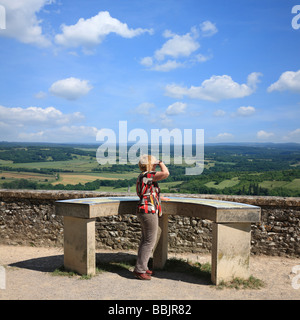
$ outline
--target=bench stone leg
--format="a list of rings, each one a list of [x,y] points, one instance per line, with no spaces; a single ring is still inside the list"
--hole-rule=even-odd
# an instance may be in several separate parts
[[[163,214],[159,219],[159,229],[157,242],[153,253],[153,268],[156,269],[162,269],[164,266],[167,260],[168,250],[168,216],[167,214]]]
[[[94,275],[96,270],[95,265],[95,219],[84,219],[65,216],[64,219],[64,265],[66,269],[75,271],[81,274]]]
[[[250,252],[251,230],[251,223],[213,223],[212,233],[213,231],[212,248],[212,268],[211,279],[213,283],[217,285],[222,281],[229,281],[236,277],[245,279],[249,277],[249,264]]]

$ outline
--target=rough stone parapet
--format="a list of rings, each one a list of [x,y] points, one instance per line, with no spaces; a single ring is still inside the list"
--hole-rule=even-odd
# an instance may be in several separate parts
[[[61,217],[55,215],[54,203],[58,200],[77,198],[120,196],[134,196],[134,193],[121,193],[86,191],[46,190],[6,190],[0,189],[0,244],[46,246],[63,246],[63,221]],[[279,197],[191,194],[163,194],[167,196],[191,197],[239,202],[262,207],[262,222],[252,225],[251,250],[252,254],[280,255],[294,257],[300,257],[300,198]],[[210,221],[191,217],[169,216],[169,252],[210,252],[211,248],[212,225]],[[140,237],[140,226],[135,215],[126,215],[97,218],[96,227],[96,248],[108,248],[124,250],[137,248]]]

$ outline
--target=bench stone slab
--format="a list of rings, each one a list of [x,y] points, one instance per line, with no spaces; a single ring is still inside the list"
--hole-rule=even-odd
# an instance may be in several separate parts
[[[256,222],[260,221],[260,207],[246,204],[226,201],[203,199],[169,197],[170,200],[162,201],[162,209],[164,214],[188,216],[211,220],[211,221],[220,223],[231,222]],[[138,197],[102,197],[98,198],[91,198],[73,199],[56,201],[56,215],[70,216],[89,219],[99,217],[120,214],[135,214],[138,200]]]

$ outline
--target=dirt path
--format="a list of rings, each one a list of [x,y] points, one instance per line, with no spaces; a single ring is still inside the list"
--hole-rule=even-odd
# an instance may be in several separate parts
[[[157,272],[157,276],[153,277],[151,281],[142,281],[135,279],[129,271],[104,272],[87,280],[81,280],[80,277],[53,276],[52,271],[63,264],[63,248],[47,248],[15,246],[0,246],[0,266],[5,266],[5,289],[0,289],[0,300],[32,300],[57,299],[61,300],[68,299],[91,299],[112,300],[116,299],[129,300],[144,300],[166,299],[170,300],[227,299],[265,299],[296,300],[300,299],[300,289],[293,288],[292,283],[300,288],[300,259],[291,259],[279,257],[251,256],[251,274],[265,282],[267,287],[257,290],[248,290],[225,289],[219,290],[202,280],[187,274],[163,271]],[[135,257],[136,252],[122,252],[99,250],[97,254],[97,259],[107,260],[126,257],[130,258]],[[183,258],[202,263],[210,261],[210,255],[199,256],[199,255],[186,254],[175,256],[179,258]],[[297,273],[291,272],[294,265],[299,267]],[[169,254],[170,257],[175,255]]]

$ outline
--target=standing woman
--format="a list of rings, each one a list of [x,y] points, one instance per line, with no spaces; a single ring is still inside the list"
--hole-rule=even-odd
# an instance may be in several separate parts
[[[139,167],[142,172],[137,179],[136,188],[137,194],[140,198],[137,209],[137,215],[141,224],[142,234],[141,240],[138,251],[138,255],[136,265],[134,270],[134,274],[138,279],[145,280],[151,280],[152,271],[148,270],[148,262],[157,239],[158,225],[158,218],[162,215],[160,199],[160,190],[157,181],[165,179],[169,176],[169,171],[163,162],[156,160],[155,156],[147,155],[140,156]],[[160,167],[161,171],[156,172],[155,169],[158,164]]]

